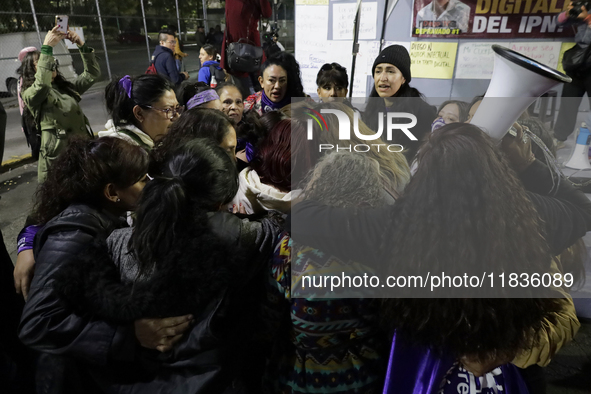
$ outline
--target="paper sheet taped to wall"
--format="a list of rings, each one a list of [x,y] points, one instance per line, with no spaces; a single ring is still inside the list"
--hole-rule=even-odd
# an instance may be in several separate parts
[[[354,36],[354,23],[357,7],[357,3],[347,3],[343,4],[333,4],[333,34],[332,36],[333,40],[353,40]],[[378,2],[363,2],[361,8],[361,18],[359,34],[359,40],[375,40],[377,37],[377,18]]]
[[[552,68],[557,68],[559,65],[561,46],[562,42],[551,41],[546,42],[472,42],[460,44],[455,79],[490,79],[494,68],[494,52],[491,48],[494,43],[508,48],[524,55]]]
[[[452,79],[458,44],[454,42],[433,42],[418,41],[410,43],[411,71],[412,78]]]

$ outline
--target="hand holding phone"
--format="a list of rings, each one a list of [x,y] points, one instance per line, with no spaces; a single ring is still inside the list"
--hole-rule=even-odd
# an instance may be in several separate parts
[[[56,15],[55,20],[55,25],[58,27],[58,31],[65,34],[68,32],[68,19],[69,19],[67,15]]]
[[[66,36],[66,34],[61,32],[62,31],[58,31],[58,26],[55,26],[52,30],[48,32],[45,38],[43,45],[47,45],[53,47]]]

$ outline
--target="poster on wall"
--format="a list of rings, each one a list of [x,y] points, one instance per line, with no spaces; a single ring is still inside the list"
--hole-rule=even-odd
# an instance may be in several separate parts
[[[558,26],[557,19],[558,14],[567,8],[570,0],[414,0],[411,33],[412,37],[433,38],[482,38],[491,39],[514,38],[546,38],[569,37],[574,36],[573,30],[569,27]]]

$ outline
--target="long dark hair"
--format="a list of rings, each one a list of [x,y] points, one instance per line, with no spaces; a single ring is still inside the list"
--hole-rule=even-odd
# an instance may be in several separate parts
[[[49,168],[46,179],[38,188],[32,216],[36,224],[44,224],[73,203],[82,203],[99,207],[103,199],[103,188],[111,182],[120,188],[126,188],[138,182],[147,173],[148,165],[148,155],[141,147],[133,145],[123,140],[109,137],[104,137],[95,140],[77,139],[72,139],[65,150],[61,153]]]
[[[221,111],[217,110],[197,107],[189,110],[183,113],[178,120],[174,122],[169,131],[162,139],[159,145],[151,152],[153,161],[150,169],[151,173],[159,174],[161,170],[161,166],[170,154],[189,141],[196,138],[207,138],[212,140],[219,145],[227,134],[230,127],[234,127],[234,121]]]
[[[134,125],[139,128],[140,125],[133,112],[133,108],[137,105],[144,107],[149,106],[160,100],[165,93],[174,89],[170,81],[160,75],[155,74],[153,75],[147,74],[134,77],[131,77],[132,88],[130,98],[119,82],[120,78],[115,78],[109,83],[105,89],[105,99],[107,111],[113,120],[114,126],[123,126],[126,124]]]
[[[301,79],[301,74],[300,67],[294,56],[286,52],[280,52],[266,60],[266,61],[261,68],[261,76],[267,68],[273,65],[281,66],[286,72],[287,76],[287,89],[285,97],[293,98],[296,97],[305,97],[305,95]]]
[[[453,122],[430,134],[418,155],[418,168],[401,199],[397,201],[396,226],[386,236],[397,241],[388,246],[388,274],[413,275],[419,272],[443,272],[451,276],[486,272],[495,274],[503,272],[548,272],[552,256],[541,232],[541,221],[524,188],[491,138],[474,125]],[[543,319],[553,320],[552,312],[558,310],[558,302],[551,298],[528,298],[512,299],[499,297],[494,299],[477,298],[431,299],[384,299],[384,319],[391,328],[397,328],[416,340],[440,350],[450,352],[455,356],[471,354],[483,361],[493,357],[514,355],[516,351],[532,347],[531,332],[541,328]]]
[[[198,236],[202,234],[193,234],[194,223],[208,219],[197,215],[218,210],[220,206],[229,203],[238,191],[238,173],[232,160],[224,150],[208,139],[200,138],[188,142],[171,154],[164,164],[163,174],[149,182],[144,189],[138,205],[136,223],[129,247],[135,254],[139,263],[140,275],[149,273],[157,262],[166,258],[173,249],[183,250],[183,244],[176,245],[186,239],[182,235]]]
[[[34,63],[39,59],[40,53],[39,51],[33,51],[26,54],[21,65],[17,70],[18,75],[22,77],[21,92],[23,92],[27,89],[32,86],[35,81],[36,72]],[[71,96],[78,101],[81,99],[80,95],[76,90],[75,86],[62,75],[58,66],[57,70],[57,74],[52,83],[55,84],[58,90]]]

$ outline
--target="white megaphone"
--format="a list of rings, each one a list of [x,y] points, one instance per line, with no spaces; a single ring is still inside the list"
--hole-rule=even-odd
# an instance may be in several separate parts
[[[496,141],[500,141],[520,115],[539,97],[555,86],[561,83],[569,83],[573,80],[568,76],[507,48],[497,45],[492,45],[495,55],[495,60],[493,74],[488,88],[483,100],[470,123],[479,126]]]
[[[589,153],[589,147],[591,139],[591,135],[586,123],[582,123],[579,134],[577,138],[575,148],[573,153],[570,159],[565,165],[570,168],[580,170],[591,169],[591,164],[590,164],[588,155]]]

